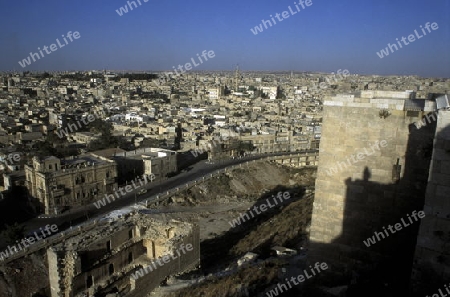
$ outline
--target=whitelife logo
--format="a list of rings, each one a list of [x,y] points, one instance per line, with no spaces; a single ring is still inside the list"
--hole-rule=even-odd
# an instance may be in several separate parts
[[[68,136],[72,133],[76,132],[80,128],[82,127],[80,121],[76,121],[76,125],[75,123],[69,123],[66,128],[62,129],[62,128],[55,132],[59,138],[67,137]],[[87,125],[92,122],[99,118],[99,117],[95,115],[90,114],[87,116],[82,118],[81,120],[84,125]],[[85,121],[87,120],[88,122]]]
[[[433,112],[428,114],[423,118],[423,119],[419,121],[414,123],[414,124],[418,130],[419,129],[422,127],[427,126],[427,124],[431,124],[431,123],[436,121],[438,116],[437,112]]]
[[[337,78],[336,75],[333,71],[331,74],[332,74],[331,80],[329,76],[325,77],[326,82],[320,82],[318,85],[320,88],[321,89],[327,89],[330,85],[335,84],[340,81],[344,79],[348,76],[350,75],[350,74],[349,70],[345,69],[344,70],[340,69],[337,72],[337,76],[338,74]],[[312,90],[316,91],[318,90],[317,84],[315,82],[313,86],[311,89]]]
[[[229,132],[229,136],[222,137],[221,135],[220,139],[216,139],[210,140],[212,141],[208,143],[204,143],[197,148],[193,150],[191,150],[191,154],[196,158],[197,156],[202,154],[219,146],[220,146],[221,142],[226,140],[230,137],[237,137],[241,134],[234,132],[234,131],[230,129]]]
[[[393,226],[389,224],[386,231],[386,227],[383,227],[383,232],[377,232],[373,233],[376,234],[370,238],[366,239],[368,240],[363,240],[363,243],[368,247],[375,244],[381,240],[382,239],[386,239],[384,238],[389,237],[389,232],[392,234],[396,233],[396,231],[399,231],[403,229],[403,227],[406,227],[416,222],[420,219],[424,219],[425,215],[424,211],[413,211],[413,212],[410,217],[409,213],[407,216],[410,224],[407,224],[403,218],[401,219],[401,223],[397,223]],[[413,217],[415,221],[413,221],[411,217]]]
[[[92,122],[93,122],[97,119],[101,119],[103,115],[98,113],[94,113],[88,115],[81,118],[81,120],[77,120],[76,123],[69,123],[64,129],[60,128],[59,130],[55,132],[59,138],[67,137],[68,136],[72,133],[76,132],[82,127],[81,123],[82,121],[83,125],[87,125]],[[106,104],[110,108],[115,107],[117,106],[116,102],[111,104]]]
[[[145,174],[143,177],[144,181],[143,183],[142,179],[138,179],[140,185],[136,185],[133,180],[131,185],[127,185],[123,188],[119,187],[114,193],[114,195],[112,194],[105,194],[104,198],[93,203],[97,209],[99,209],[104,206],[105,206],[113,201],[117,198],[118,199],[122,196],[122,197],[136,189],[140,188],[148,183],[147,177]],[[150,176],[150,181],[154,181],[152,180],[155,179],[155,175],[152,173]],[[122,191],[125,190],[125,193]],[[121,195],[119,195],[119,191],[120,193]],[[115,195],[116,197],[113,196]]]
[[[119,16],[123,16],[121,15],[128,13],[128,8],[129,6],[130,10],[131,12],[133,10],[132,3],[136,9],[138,6],[135,1],[127,1],[128,6],[126,5],[122,7],[121,7],[117,10],[116,11]],[[138,5],[141,6],[143,4],[138,0],[136,1],[140,4]],[[145,3],[146,3],[150,0],[141,0]]]
[[[439,289],[438,292],[439,294],[436,293],[431,296],[427,295],[425,296],[428,297],[445,297],[449,296],[450,292],[450,287],[449,289],[450,284],[448,285],[444,285],[445,289],[447,292],[448,294],[445,294],[442,290],[443,289]]]
[[[253,213],[254,210],[258,215],[266,211],[269,209],[274,207],[283,202],[283,200],[287,200],[291,198],[290,193],[288,192],[278,192],[277,196],[272,195],[272,201],[274,204],[273,206],[270,202],[269,199],[266,199],[267,204],[263,203],[258,206],[254,206],[252,211],[251,209],[250,212],[251,218],[255,218]],[[246,213],[242,213],[237,219],[233,219],[230,223],[230,220],[229,223],[233,228],[244,223],[249,220],[250,220],[250,216]],[[259,209],[261,212],[258,211],[258,207]]]
[[[417,39],[420,39],[427,35],[426,31],[425,30],[422,26],[420,26],[422,33],[425,35],[421,35],[415,29],[414,32],[416,34],[411,34],[406,38],[407,37],[402,36],[401,40],[405,46],[415,41],[417,36]],[[399,49],[395,43],[393,44],[388,43],[388,46],[384,49],[383,49],[379,52],[376,53],[379,57],[381,59],[390,54],[389,49],[391,50],[391,53],[394,53],[394,48],[397,52]],[[429,33],[433,32],[429,29],[431,28],[433,31],[438,29],[438,23],[434,22],[430,24],[430,22],[425,23],[425,27]],[[402,45],[399,39],[397,37],[396,39],[397,43],[401,50],[402,46]],[[405,40],[408,39],[409,43]]]
[[[297,10],[296,11],[291,8],[291,6],[288,6],[289,11],[284,11],[280,14],[281,13],[276,13],[275,16],[279,22],[281,22],[285,19],[289,18],[289,17],[294,15],[301,11],[299,5],[301,6],[303,10],[312,5],[312,0],[307,0],[305,1],[301,0],[299,1],[294,3]],[[265,20],[263,19],[261,24],[258,26],[253,27],[255,28],[250,29],[253,34],[256,35],[263,32],[264,31],[263,26],[264,24],[264,28],[267,29],[277,24],[276,20],[275,19],[271,14],[270,16],[272,22],[269,20]],[[281,16],[282,18],[279,17]]]
[[[176,250],[176,256],[175,254],[165,255],[155,260],[149,265],[144,268],[142,268],[137,271],[130,276],[135,280],[146,275],[146,274],[155,270],[158,268],[155,263],[158,263],[161,268],[164,264],[168,263],[172,260],[174,260],[181,256],[180,251],[180,249],[183,253],[183,255],[187,253],[186,251],[193,251],[193,247],[192,244],[188,243],[185,247],[184,244],[181,244],[179,249]]]
[[[0,252],[0,259],[3,260],[22,250],[24,248],[26,248],[40,240],[52,235],[52,231],[54,233],[58,232],[58,228],[56,224],[51,225],[51,226],[47,224],[44,228],[47,233],[46,235],[42,227],[37,231],[33,233],[34,236],[22,239],[19,244],[19,241],[16,241],[17,245],[9,246],[7,248],[4,252]],[[42,237],[38,236],[39,230]]]
[[[180,75],[185,73],[193,69],[193,66],[197,67],[204,63],[204,62],[208,61],[208,56],[211,60],[215,57],[215,53],[212,49],[208,51],[204,50],[203,51],[201,55],[197,53],[196,55],[199,63],[196,63],[196,60],[192,57],[190,61],[193,63],[188,62],[183,65],[179,64],[177,68],[174,66],[172,67],[175,73],[175,77],[179,77]],[[172,72],[164,72],[163,77],[169,78],[169,77],[174,75],[174,73]],[[158,82],[154,81],[157,86],[159,86]],[[177,72],[180,71],[180,73]]]
[[[15,163],[12,161],[19,162],[21,158],[21,157],[19,153],[9,153],[7,157],[2,160],[3,161],[7,164],[6,165],[12,165]]]
[[[41,55],[40,57],[38,53],[36,53],[30,52],[30,55],[26,58],[21,61],[18,62],[21,67],[24,68],[30,65],[31,63],[31,58],[35,63],[36,61],[36,57],[38,61],[42,57],[44,57],[43,49],[47,55],[48,55],[65,46],[69,44],[66,38],[66,37],[72,42],[77,39],[81,37],[79,32],[77,31],[71,32],[73,31],[69,31],[66,36],[62,35],[63,38],[65,42],[65,44],[61,44],[60,40],[57,37],[56,41],[59,47],[54,43],[49,46],[44,45],[42,51],[38,46],[38,50]]]
[[[310,264],[310,270],[311,274],[310,274],[305,270],[303,271],[304,273],[297,276],[297,278],[293,276],[292,276],[290,280],[286,279],[285,277],[286,284],[278,284],[275,288],[265,294],[269,297],[276,296],[277,296],[292,288],[291,282],[291,280],[294,285],[298,285],[306,280],[311,278],[322,271],[323,271],[329,268],[328,267],[327,263],[323,262],[323,263],[316,262],[313,268]]]
[[[353,164],[355,164],[369,156],[375,153],[375,147],[379,152],[380,150],[380,146],[383,148],[387,146],[387,141],[385,140],[380,141],[382,142],[377,141],[372,145],[370,147],[372,150],[372,152],[368,152],[367,148],[364,148],[364,152],[359,152],[356,154],[357,160],[355,159],[355,155],[351,155],[351,156],[347,158],[346,162],[336,162],[336,166],[330,168],[329,171],[327,168],[326,172],[328,176],[331,176],[335,174]]]

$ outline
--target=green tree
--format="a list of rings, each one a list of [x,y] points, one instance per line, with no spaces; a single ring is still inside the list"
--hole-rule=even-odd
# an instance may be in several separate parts
[[[99,150],[108,148],[119,147],[123,149],[130,149],[130,145],[124,137],[118,136],[112,136],[113,127],[111,123],[104,121],[100,119],[97,119],[91,123],[89,127],[89,132],[96,134],[100,133],[99,139],[90,142],[88,146],[90,150]]]
[[[161,144],[161,141],[157,139],[149,138],[147,138],[143,140],[142,145],[144,147],[155,147],[159,148]]]
[[[54,147],[51,141],[45,140],[46,141],[37,142],[36,145],[36,154],[41,157],[50,156],[58,156],[57,151]]]

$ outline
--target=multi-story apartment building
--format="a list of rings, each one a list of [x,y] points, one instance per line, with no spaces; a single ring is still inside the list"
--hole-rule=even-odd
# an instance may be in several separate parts
[[[114,161],[88,154],[69,159],[60,159],[53,156],[42,158],[34,157],[31,166],[25,164],[26,186],[30,195],[38,200],[42,212],[46,214],[57,214],[68,207],[74,207],[86,205],[95,201],[107,193],[111,193],[117,186],[117,166]]]
[[[286,132],[282,132],[278,133],[278,132],[271,134],[265,134],[251,135],[241,136],[241,140],[244,141],[251,142],[255,148],[253,152],[260,153],[285,152],[290,151],[291,147],[290,142],[292,138],[292,134],[291,130]]]
[[[166,177],[168,173],[177,172],[177,161],[176,152],[168,150],[155,148],[151,148],[149,153],[143,156],[144,164],[144,175],[154,175],[156,179]]]
[[[100,133],[96,134],[89,132],[75,132],[71,137],[75,142],[84,144],[88,144],[91,142],[99,139],[101,135]]]
[[[175,151],[157,148],[143,148],[132,151],[129,151],[115,154],[114,159],[117,162],[119,174],[119,183],[131,180],[141,175],[152,176],[152,180],[163,178],[169,173],[177,171],[177,159]]]
[[[220,93],[220,89],[216,88],[210,88],[209,90],[208,88],[209,99],[214,100],[219,99],[220,95],[221,95]]]

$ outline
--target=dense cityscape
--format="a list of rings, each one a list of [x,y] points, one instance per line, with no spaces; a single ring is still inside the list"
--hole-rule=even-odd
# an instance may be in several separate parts
[[[8,29],[2,35],[0,65],[0,297],[180,297],[365,296],[450,297],[450,153],[450,70],[448,1],[438,0],[430,7],[419,1],[399,2],[345,0],[340,2],[325,3],[308,0],[276,2],[262,1],[256,5],[234,1],[219,4],[201,0],[191,3],[111,0],[107,3],[62,3],[55,0],[40,4],[25,0],[18,3],[1,3],[0,10],[10,12],[1,20]]]

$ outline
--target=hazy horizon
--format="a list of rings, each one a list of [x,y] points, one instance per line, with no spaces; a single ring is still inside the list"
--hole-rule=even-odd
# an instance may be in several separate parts
[[[48,73],[50,74],[55,73],[88,72],[108,72],[117,74],[126,73],[161,73],[168,72],[170,69],[162,70],[127,70],[105,69],[86,69],[82,70],[32,70],[34,71],[23,70],[14,72],[10,71],[0,71],[0,73],[20,73],[27,72],[39,74]],[[334,70],[333,72],[315,71],[287,70],[251,70],[239,69],[239,73],[254,73],[277,74],[279,73],[289,75],[292,71],[294,75],[295,74],[313,74],[318,75],[322,74],[327,75],[333,75],[333,73],[338,76]],[[375,74],[367,73],[369,74],[357,73],[350,73],[349,78],[353,75],[360,76],[371,76],[388,77],[409,76],[421,78],[446,79],[450,78],[450,77],[428,76],[423,76],[412,74],[389,74],[385,75]],[[204,73],[211,72],[226,72],[231,74],[235,73],[235,69],[231,70],[209,69],[211,70],[192,70],[184,74]]]
[[[224,4],[201,0],[191,3],[183,1],[161,2],[138,0],[131,1],[113,0],[106,3],[92,3],[85,0],[74,2],[62,2],[55,0],[37,2],[23,1],[0,3],[0,10],[9,12],[0,22],[7,29],[1,38],[0,47],[3,54],[0,60],[0,71],[90,71],[94,69],[125,69],[122,71],[170,71],[174,67],[189,63],[204,51],[214,51],[216,56],[193,67],[192,71],[233,71],[238,63],[242,71],[255,71],[276,72],[283,71],[332,73],[340,69],[347,69],[351,74],[387,76],[392,75],[416,75],[422,77],[450,77],[450,22],[448,18],[450,2],[446,0],[437,0],[430,4],[417,0],[392,2],[385,0],[363,2],[354,0],[331,2],[310,0],[310,6],[289,0],[249,3],[233,0]],[[62,44],[53,51],[43,52],[39,58],[22,68],[19,62],[47,46],[57,43],[57,39]],[[382,58],[378,54],[390,44],[399,47]],[[69,32],[79,32],[79,39],[62,41]],[[436,30],[423,31],[427,23],[439,25]],[[411,36],[416,41],[400,43],[401,38]],[[286,18],[281,17],[284,11]],[[254,29],[259,26],[261,31]]]

